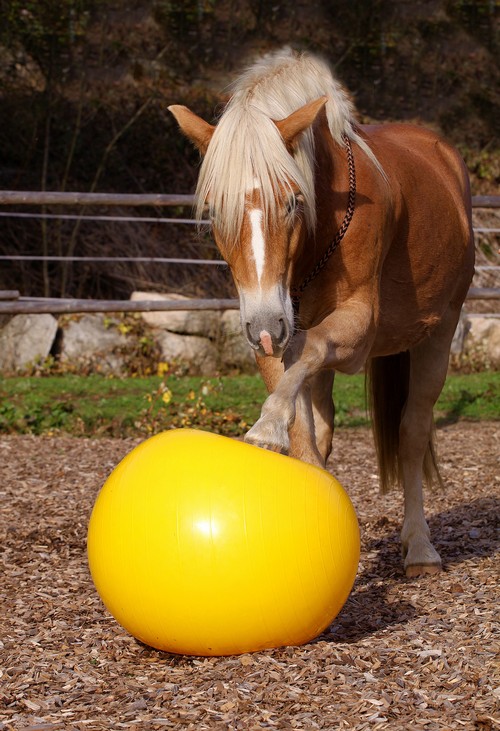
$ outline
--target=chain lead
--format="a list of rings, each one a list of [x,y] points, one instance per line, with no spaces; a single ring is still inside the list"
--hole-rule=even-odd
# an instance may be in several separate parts
[[[341,225],[334,238],[325,252],[309,274],[302,282],[299,287],[292,290],[291,296],[296,321],[297,320],[300,301],[300,298],[307,286],[316,278],[326,265],[329,259],[340,244],[346,233],[354,213],[356,192],[356,179],[354,159],[351,142],[348,136],[345,133],[342,138],[346,148],[348,164],[349,186],[348,203],[345,215]]]

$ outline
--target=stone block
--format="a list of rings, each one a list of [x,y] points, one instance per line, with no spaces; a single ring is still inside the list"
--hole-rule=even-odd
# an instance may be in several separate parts
[[[165,311],[145,312],[141,313],[142,318],[151,327],[160,329],[184,335],[195,335],[214,339],[218,337],[221,313],[217,311],[203,311],[182,310],[178,311]],[[177,294],[165,294],[142,292],[136,291],[131,294],[131,301],[153,300],[158,301],[172,300],[179,301],[189,301],[190,298]]]
[[[88,314],[70,322],[64,327],[60,355],[60,360],[78,364],[92,364],[93,368],[105,373],[120,373],[123,369],[123,358],[119,351],[127,345],[128,339],[113,324],[109,325],[109,319],[100,314]]]
[[[470,327],[464,339],[463,353],[480,353],[484,359],[485,365],[496,369],[500,369],[500,318],[475,316],[469,318]]]
[[[11,318],[0,331],[0,371],[14,371],[22,369],[31,363],[39,359],[44,359],[49,355],[57,333],[57,321],[51,314],[20,314]]]
[[[164,330],[157,330],[155,338],[161,348],[162,359],[168,363],[174,362],[186,364],[190,373],[196,375],[213,376],[218,368],[218,352],[216,346],[210,339],[194,335],[182,335]]]

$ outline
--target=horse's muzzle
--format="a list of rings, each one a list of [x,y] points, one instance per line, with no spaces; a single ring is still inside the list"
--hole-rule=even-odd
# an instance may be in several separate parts
[[[285,318],[279,318],[272,323],[266,322],[265,324],[261,321],[245,322],[245,333],[250,346],[262,356],[281,357],[288,344],[291,335],[289,325]]]

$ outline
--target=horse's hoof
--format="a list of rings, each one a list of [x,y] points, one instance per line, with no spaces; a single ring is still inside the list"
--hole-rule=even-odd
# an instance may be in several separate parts
[[[288,450],[281,445],[256,439],[251,436],[246,435],[244,438],[244,442],[276,453],[288,455]]]
[[[247,433],[244,438],[245,442],[282,454],[288,454],[289,450],[289,438],[286,428],[280,428],[280,423],[266,416],[259,419]]]
[[[410,565],[406,567],[405,572],[407,578],[414,578],[425,575],[434,575],[440,573],[442,569],[441,563],[434,564],[422,564]]]

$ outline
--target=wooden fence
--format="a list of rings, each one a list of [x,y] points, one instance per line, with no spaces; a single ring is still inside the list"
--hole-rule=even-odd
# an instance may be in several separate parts
[[[145,300],[141,301],[119,300],[90,300],[22,297],[16,290],[0,291],[0,314],[33,314],[50,313],[54,314],[94,312],[134,312],[192,310],[216,310],[239,309],[238,299]],[[141,206],[158,207],[173,206],[177,207],[192,206],[195,201],[193,195],[173,194],[117,194],[66,192],[0,191],[0,205],[30,205],[43,206],[64,205],[88,206],[92,205],[137,207]],[[181,259],[164,259],[149,257],[69,257],[75,261],[91,261],[136,260],[183,264],[225,264],[211,260]],[[500,299],[500,287],[486,288],[471,287],[468,294],[468,299]],[[472,196],[473,208],[500,208],[500,196]],[[3,260],[21,259],[40,260],[67,259],[63,257],[41,257],[2,256]],[[195,223],[190,219],[147,219],[153,221],[173,223]],[[481,231],[497,232],[499,229],[481,229]],[[498,267],[486,267],[491,270]]]

